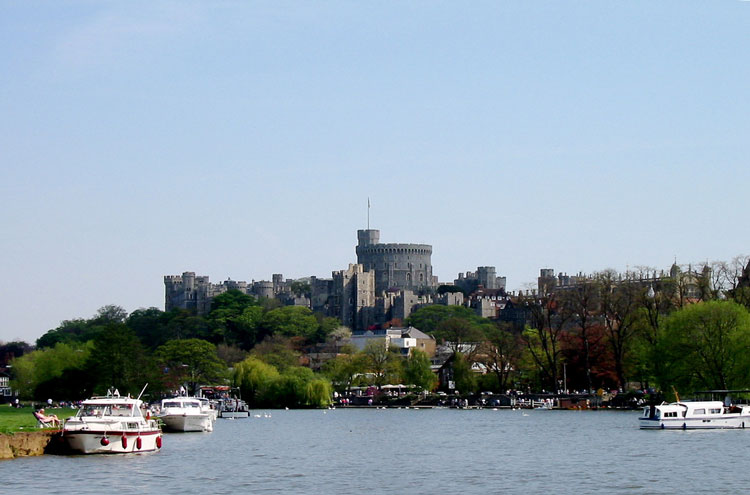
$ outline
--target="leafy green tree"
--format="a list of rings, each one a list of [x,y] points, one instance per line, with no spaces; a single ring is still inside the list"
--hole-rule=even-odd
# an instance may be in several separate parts
[[[290,339],[282,336],[270,336],[254,347],[250,355],[276,367],[282,374],[287,369],[292,367],[299,366],[301,354],[295,350],[293,345]]]
[[[72,320],[64,320],[57,328],[50,330],[40,337],[36,342],[37,349],[48,348],[54,347],[58,343],[82,343],[92,339],[104,328],[84,319],[76,319]]]
[[[309,381],[306,386],[305,395],[305,402],[308,407],[323,408],[331,406],[332,388],[331,384],[329,381],[319,377],[316,377]]]
[[[477,380],[475,375],[471,368],[471,364],[462,353],[458,353],[454,355],[452,363],[453,378],[455,382],[456,388],[460,393],[466,394],[470,394],[477,391]]]
[[[411,354],[406,360],[403,370],[404,378],[404,383],[415,385],[421,390],[432,391],[435,387],[437,383],[437,377],[433,372],[431,368],[431,363],[428,356],[422,350],[414,349]]]
[[[159,347],[155,353],[157,357],[170,371],[171,376],[176,379],[176,383],[188,382],[191,394],[196,394],[199,383],[210,383],[220,380],[226,370],[226,365],[217,357],[216,345],[201,339],[188,339],[184,340],[172,340]]]
[[[280,375],[276,368],[254,357],[249,357],[235,366],[232,381],[234,386],[239,388],[241,395],[251,407],[257,407],[266,395],[269,389]]]
[[[666,331],[659,345],[665,364],[665,373],[661,381],[662,389],[667,390],[674,384],[685,392],[696,388],[719,389],[728,389],[747,388],[750,384],[750,355],[746,352],[750,345],[750,314],[743,306],[731,301],[709,301],[683,307],[670,315],[666,323]]]
[[[164,312],[154,307],[146,309],[142,308],[135,310],[127,317],[126,324],[136,335],[145,347],[152,350],[165,343],[170,337],[168,329],[168,325],[172,315]]]
[[[367,368],[363,354],[341,354],[327,361],[323,366],[323,373],[331,382],[335,390],[340,393],[349,393],[354,383],[355,377],[366,372]]]
[[[456,318],[473,321],[477,318],[472,310],[463,306],[430,305],[419,309],[406,319],[405,324],[413,326],[428,334],[432,334],[437,330],[440,323],[451,318]]]
[[[147,355],[142,345],[132,330],[122,323],[111,323],[93,340],[93,347],[86,364],[86,368],[97,378],[94,393],[103,394],[111,387],[117,388],[122,395],[130,393],[136,396],[145,384],[154,381],[157,371],[154,363]]]
[[[300,337],[310,342],[315,340],[319,325],[317,320],[312,312],[309,308],[298,306],[285,306],[267,312],[263,317],[261,325],[269,335],[279,335],[287,337]]]
[[[52,397],[37,396],[37,391],[42,384],[60,379],[67,370],[79,370],[83,369],[93,346],[92,344],[68,343],[59,342],[54,347],[39,349],[12,360],[12,368],[13,378],[11,382],[11,387],[19,392],[22,399],[31,400],[31,399],[44,400],[48,398],[69,398],[56,396]],[[40,393],[49,393],[48,390],[40,390]]]

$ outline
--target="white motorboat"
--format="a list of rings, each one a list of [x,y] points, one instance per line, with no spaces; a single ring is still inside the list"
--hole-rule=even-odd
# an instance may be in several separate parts
[[[220,418],[236,419],[237,418],[249,418],[249,411],[246,403],[240,399],[232,399],[223,399],[219,401],[218,414]]]
[[[160,410],[157,416],[163,423],[166,431],[186,432],[199,431],[209,432],[213,430],[215,418],[210,409],[205,410],[200,399],[193,397],[187,397],[181,396],[162,400]]]
[[[81,407],[75,416],[65,421],[62,432],[62,437],[73,452],[85,454],[112,453],[133,453],[155,451],[162,447],[162,432],[157,420],[144,417],[141,409],[142,401],[129,397],[122,397],[115,391],[103,397],[96,397],[83,401]]]
[[[644,407],[643,413],[639,419],[640,429],[729,429],[750,427],[750,405],[737,406],[733,405],[729,406],[720,401],[679,401]]]

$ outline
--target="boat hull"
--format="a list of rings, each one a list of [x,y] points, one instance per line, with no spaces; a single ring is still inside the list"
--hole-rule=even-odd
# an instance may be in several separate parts
[[[69,431],[63,430],[63,437],[69,450],[75,453],[84,454],[112,454],[139,453],[156,451],[160,449],[162,435],[160,430],[135,432],[117,431]]]
[[[250,417],[248,411],[222,411],[219,413],[219,417],[227,419],[246,418]]]
[[[181,432],[208,432],[213,431],[213,422],[211,416],[208,414],[195,415],[179,414],[169,415],[160,416],[160,419],[164,422],[164,431]]]
[[[661,429],[676,430],[701,429],[742,429],[746,427],[750,428],[750,416],[737,416],[739,417],[709,418],[694,418],[690,419],[682,418],[665,418],[659,419],[639,418],[639,425],[640,429],[663,430]]]

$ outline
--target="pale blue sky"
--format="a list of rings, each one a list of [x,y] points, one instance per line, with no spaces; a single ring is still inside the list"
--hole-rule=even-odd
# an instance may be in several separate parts
[[[91,317],[101,305],[117,304],[128,310],[164,304],[163,275],[194,271],[215,281],[270,279],[272,274],[325,277],[355,261],[356,229],[367,227],[367,196],[371,197],[371,226],[381,230],[381,241],[432,244],[434,273],[444,282],[481,265],[495,265],[513,291],[535,282],[541,266],[571,273],[643,265],[667,269],[675,257],[682,263],[727,260],[750,251],[747,225],[750,141],[750,2],[731,0],[697,1],[290,2],[210,1],[51,1],[23,2],[0,0],[0,255],[4,285],[0,305],[0,340],[22,339],[31,342],[66,318]]]

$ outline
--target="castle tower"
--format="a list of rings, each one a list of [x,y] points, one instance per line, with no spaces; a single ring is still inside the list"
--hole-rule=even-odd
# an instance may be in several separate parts
[[[419,291],[433,288],[434,284],[433,280],[431,260],[432,246],[424,244],[379,244],[380,234],[378,230],[357,230],[358,243],[356,247],[357,263],[363,265],[365,271],[371,271],[375,273],[375,288],[376,294],[380,294],[390,289]]]

